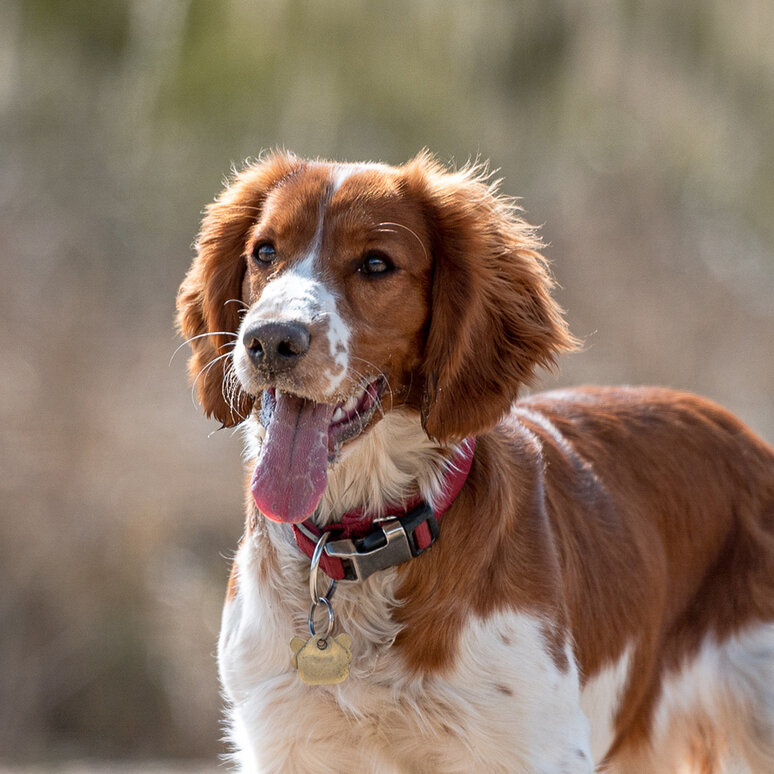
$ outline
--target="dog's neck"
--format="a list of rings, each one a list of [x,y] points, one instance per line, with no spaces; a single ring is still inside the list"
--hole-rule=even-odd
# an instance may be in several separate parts
[[[439,500],[448,459],[452,457],[455,448],[443,448],[430,440],[422,429],[419,416],[406,411],[391,411],[366,434],[346,447],[341,456],[329,470],[328,486],[316,519],[319,527],[337,520],[343,513],[356,508],[367,508],[374,512],[419,493],[431,505]],[[290,525],[264,519],[250,501],[246,534],[240,549],[240,572],[260,579],[262,596],[273,599],[271,609],[285,620],[290,632],[302,634],[309,605],[308,582],[310,559],[297,546]],[[359,583],[341,584],[336,593],[336,618],[339,628],[352,636],[354,659],[350,669],[351,677],[372,675],[378,657],[391,647],[401,627],[390,612],[400,604],[395,596],[396,568],[388,568]],[[259,455],[264,430],[252,416],[244,425],[246,459],[252,466]],[[283,649],[277,659],[286,658]]]
[[[398,409],[388,413],[364,435],[344,447],[338,459],[328,470],[328,486],[313,521],[320,527],[336,521],[343,513],[357,508],[378,517],[388,505],[405,502],[418,494],[432,506],[436,500],[442,488],[445,467],[454,451],[454,447],[444,447],[431,440],[423,430],[418,413],[405,409]],[[244,425],[245,454],[246,460],[253,461],[258,457],[265,430],[252,415]]]

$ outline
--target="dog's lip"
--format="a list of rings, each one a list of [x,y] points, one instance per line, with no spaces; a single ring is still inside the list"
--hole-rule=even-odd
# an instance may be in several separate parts
[[[387,387],[386,380],[381,376],[371,382],[358,395],[350,396],[347,400],[337,404],[329,429],[329,453],[335,457],[338,448],[344,443],[353,439],[361,434],[369,424],[380,405],[380,400]]]
[[[331,440],[337,445],[353,437],[363,430],[373,416],[380,404],[381,398],[387,388],[387,383],[385,377],[381,375],[371,381],[357,393],[351,395],[335,404],[329,429]],[[263,391],[261,398],[261,407],[259,413],[259,420],[264,427],[268,428],[272,418],[276,404],[277,387],[270,387]]]
[[[331,428],[339,427],[358,418],[373,408],[381,396],[383,378],[379,377],[370,383],[358,394],[353,395],[337,404],[332,417]]]

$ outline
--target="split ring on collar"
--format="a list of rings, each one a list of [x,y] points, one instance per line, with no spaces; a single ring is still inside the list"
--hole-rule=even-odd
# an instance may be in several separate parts
[[[318,600],[312,603],[308,616],[308,626],[310,634],[312,638],[318,637],[319,640],[326,641],[333,629],[335,618],[332,605],[327,597],[321,595]],[[319,604],[323,604],[327,610],[327,626],[324,634],[317,634],[314,622],[314,613],[315,609]]]
[[[319,600],[323,599],[327,601],[331,598],[334,591],[336,581],[331,579],[330,584],[325,594],[319,595],[317,581],[319,565],[324,549],[326,543],[330,537],[330,533],[325,530],[320,536],[315,545],[311,560],[309,579],[309,589],[312,602],[313,608],[318,604]]]

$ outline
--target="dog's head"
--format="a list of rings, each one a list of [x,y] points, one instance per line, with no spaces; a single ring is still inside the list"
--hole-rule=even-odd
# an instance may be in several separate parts
[[[385,413],[400,407],[416,412],[427,434],[441,443],[456,441],[496,424],[539,366],[551,367],[557,354],[575,344],[551,295],[552,282],[532,229],[520,219],[512,202],[499,194],[476,166],[449,172],[424,153],[401,167],[305,161],[279,152],[242,171],[206,211],[194,261],[178,295],[179,326],[194,350],[189,369],[205,412],[231,427],[255,411],[267,430],[253,488],[268,493],[260,509],[279,520],[298,521],[310,515],[324,490],[327,465],[333,463],[341,447],[369,431]]]

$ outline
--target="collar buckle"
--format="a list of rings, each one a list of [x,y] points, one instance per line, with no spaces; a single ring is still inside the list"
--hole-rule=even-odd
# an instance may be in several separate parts
[[[439,533],[438,525],[434,512],[428,504],[424,502],[402,517],[388,517],[374,521],[376,529],[363,538],[355,540],[350,539],[330,540],[323,549],[328,556],[340,559],[345,569],[345,581],[362,581],[377,571],[401,564],[420,554],[436,541]],[[423,524],[427,524],[431,539],[427,545],[421,546],[414,532]]]

